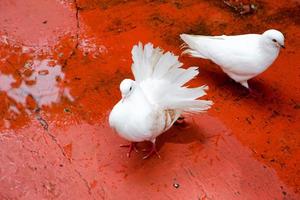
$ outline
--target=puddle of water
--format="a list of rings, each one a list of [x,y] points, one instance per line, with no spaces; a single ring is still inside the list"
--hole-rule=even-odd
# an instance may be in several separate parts
[[[68,89],[61,88],[60,84],[64,79],[64,74],[61,70],[61,66],[54,64],[54,66],[49,66],[49,62],[50,63],[56,62],[53,60],[46,59],[44,60],[36,60],[32,61],[32,65],[29,67],[24,67],[24,71],[22,73],[21,82],[17,87],[12,85],[18,81],[11,75],[7,75],[0,73],[0,78],[1,82],[0,91],[5,92],[7,96],[11,98],[16,102],[22,104],[25,108],[26,104],[26,100],[28,96],[32,97],[36,103],[38,107],[49,106],[53,103],[58,103],[62,97],[67,97],[71,101],[75,100],[70,94]],[[26,73],[30,75],[25,76]]]
[[[224,5],[222,1],[115,1],[105,1],[85,0],[76,2],[80,8],[77,20],[74,4],[64,0],[39,2],[30,8],[39,8],[54,3],[46,9],[52,13],[42,14],[44,8],[35,13],[30,10],[29,14],[36,17],[32,23],[30,18],[24,18],[26,9],[36,0],[25,0],[18,9],[7,9],[18,5],[7,5],[6,14],[0,13],[0,26],[6,31],[0,32],[0,102],[1,129],[0,142],[6,145],[2,163],[16,163],[16,166],[24,166],[16,178],[7,179],[1,184],[10,183],[12,188],[21,183],[29,187],[35,184],[28,178],[27,167],[34,173],[39,173],[39,198],[46,192],[49,199],[57,196],[60,189],[67,191],[76,190],[75,198],[83,194],[89,195],[89,186],[96,197],[110,197],[114,194],[123,195],[131,194],[133,198],[143,194],[132,192],[132,188],[138,188],[148,194],[161,193],[175,194],[180,193],[182,197],[215,198],[239,199],[241,194],[245,197],[251,193],[258,198],[257,187],[261,187],[258,192],[269,197],[287,198],[294,193],[285,187],[284,183],[299,192],[298,160],[299,100],[298,67],[300,63],[295,57],[299,57],[299,27],[297,23],[299,4],[292,1],[272,1],[258,2],[258,10],[251,14],[243,16]],[[122,79],[131,77],[131,47],[139,41],[150,42],[179,55],[180,51],[178,47],[181,43],[178,36],[182,32],[197,34],[225,34],[260,33],[271,27],[281,29],[287,36],[287,48],[270,69],[249,83],[261,92],[261,96],[255,98],[244,95],[244,91],[236,84],[232,82],[212,64],[203,60],[184,57],[179,58],[188,66],[200,66],[201,74],[192,84],[208,84],[210,88],[207,98],[215,102],[214,106],[208,113],[212,116],[197,117],[199,126],[193,129],[179,130],[175,128],[160,137],[163,160],[152,159],[142,162],[138,156],[128,159],[124,156],[127,154],[118,148],[118,144],[124,142],[107,127],[107,114],[120,97],[118,86]],[[28,117],[37,107],[41,108],[43,116],[39,116],[40,121]],[[46,135],[40,123],[50,125]],[[18,20],[8,25],[4,18],[11,20],[16,16]],[[69,163],[61,152],[61,148],[73,162]],[[65,181],[57,182],[52,178],[58,175]],[[72,124],[71,117],[79,118],[77,125]],[[16,190],[11,196],[22,194],[24,191]],[[5,165],[5,170],[13,175],[9,165]],[[19,129],[23,125],[33,126],[29,128]],[[232,133],[238,140],[224,133]],[[49,164],[55,171],[48,169],[44,170]],[[40,28],[42,32],[30,34]],[[173,183],[180,184],[177,188],[172,187]],[[276,173],[272,169],[276,170],[283,183],[277,177]],[[61,7],[59,1],[69,6]],[[247,150],[243,145],[249,147],[252,151]],[[49,145],[51,150],[47,158]],[[75,194],[68,193],[67,198]],[[20,124],[17,129],[13,124]],[[253,154],[260,163],[253,159]],[[204,135],[210,138],[205,140]],[[33,165],[38,166],[36,171]]]
[[[10,102],[8,109],[8,116],[5,118],[14,118],[18,115],[22,114],[24,111],[30,114],[32,111],[46,106],[47,107],[51,106],[60,102],[62,98],[67,98],[70,102],[74,101],[74,99],[70,93],[70,88],[62,86],[65,79],[65,75],[62,71],[62,67],[55,60],[47,59],[42,60],[28,60],[25,64],[21,69],[18,77],[17,78],[10,74],[6,74],[2,73],[0,68],[0,92],[8,97],[5,99]],[[8,120],[6,119],[2,119],[6,121],[6,128],[9,128],[7,124]]]

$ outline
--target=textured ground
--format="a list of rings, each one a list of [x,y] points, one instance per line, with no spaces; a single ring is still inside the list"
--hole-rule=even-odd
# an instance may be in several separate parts
[[[184,0],[74,0],[26,0],[20,1],[2,0],[0,9],[0,199],[198,199],[202,200],[261,199],[291,200],[300,198],[300,114],[300,17],[300,1],[251,1],[256,7],[253,13],[242,15],[233,8],[236,4],[231,7],[218,0],[204,1]],[[185,57],[180,58],[186,66],[196,65],[201,68],[201,74],[192,84],[208,84],[210,88],[207,98],[215,102],[213,108],[207,113],[187,119],[190,127],[182,128],[176,126],[157,139],[161,158],[154,157],[142,161],[142,153],[134,153],[129,160],[126,156],[126,149],[119,148],[119,144],[126,143],[108,127],[107,118],[112,107],[120,98],[118,87],[121,80],[132,75],[130,71],[131,60],[130,49],[139,41],[151,43],[180,55],[180,33],[207,34],[227,34],[260,33],[270,28],[280,29],[286,36],[286,48],[269,70],[249,82],[250,86],[258,92],[257,96],[249,96],[244,88],[233,82],[209,61]]]

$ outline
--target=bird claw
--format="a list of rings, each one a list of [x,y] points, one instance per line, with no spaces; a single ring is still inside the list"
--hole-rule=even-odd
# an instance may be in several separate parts
[[[120,147],[124,147],[129,148],[129,150],[126,155],[127,155],[128,159],[129,157],[130,159],[131,153],[133,150],[138,153],[140,151],[137,148],[136,144],[138,143],[135,142],[131,142],[130,144],[126,144],[120,145]],[[160,159],[160,156],[157,150],[156,151],[156,147],[155,143],[152,143],[152,148],[150,150],[146,149],[142,149],[141,151],[144,152],[149,151],[149,153],[143,157],[143,159],[147,159],[148,158],[154,154],[156,154]]]
[[[121,147],[125,147],[129,148],[129,150],[126,155],[127,155],[128,159],[129,157],[130,159],[131,153],[133,150],[137,153],[139,152],[136,146],[136,143],[134,142],[129,143],[131,144],[124,144],[119,146]]]
[[[157,150],[156,151],[156,146],[154,142],[152,145],[152,147],[148,154],[143,157],[143,159],[147,159],[148,158],[154,154],[156,154],[158,158],[161,158]],[[145,149],[143,149],[143,151],[148,151]]]

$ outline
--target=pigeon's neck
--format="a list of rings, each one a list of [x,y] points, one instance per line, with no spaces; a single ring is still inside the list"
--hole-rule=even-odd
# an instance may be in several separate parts
[[[142,90],[139,86],[137,86],[130,96],[127,98],[126,98],[124,102],[129,103],[135,104],[139,104],[139,103],[143,102],[144,105],[149,104],[148,100]]]
[[[262,61],[263,65],[260,67],[264,68],[264,70],[268,68],[274,61],[277,57],[279,53],[280,49],[275,46],[274,45],[274,44],[269,42],[269,40],[265,38],[261,38],[260,43],[260,57]]]
[[[279,52],[279,48],[278,48],[275,46],[274,46],[273,42],[269,42],[271,41],[263,36],[260,40],[259,42],[260,48],[262,51],[262,53],[267,54],[265,53],[270,54],[268,55],[272,57],[274,56],[276,58]]]

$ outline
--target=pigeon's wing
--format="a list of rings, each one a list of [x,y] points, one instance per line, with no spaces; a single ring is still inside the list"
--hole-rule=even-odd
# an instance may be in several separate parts
[[[259,44],[259,39],[260,35],[256,34],[250,34],[234,36],[201,36],[183,34],[179,35],[186,45],[186,50],[182,53],[187,53],[194,57],[198,57],[211,60],[222,67],[224,69],[228,71],[233,71],[237,73],[245,74],[249,73],[253,73],[253,69],[251,69],[251,60],[256,59],[260,59]]]
[[[189,88],[182,86],[192,79],[199,73],[197,67],[191,67],[187,69],[180,68],[183,64],[179,62],[178,57],[170,52],[163,53],[161,49],[157,48],[153,48],[153,44],[149,43],[144,46],[140,43],[132,48],[132,54],[133,61],[132,70],[136,81],[143,91],[151,103],[155,104],[164,109],[175,109],[189,112],[206,110],[212,105],[212,101],[198,100],[196,99],[206,94],[204,90],[208,87],[204,86],[196,88]]]

